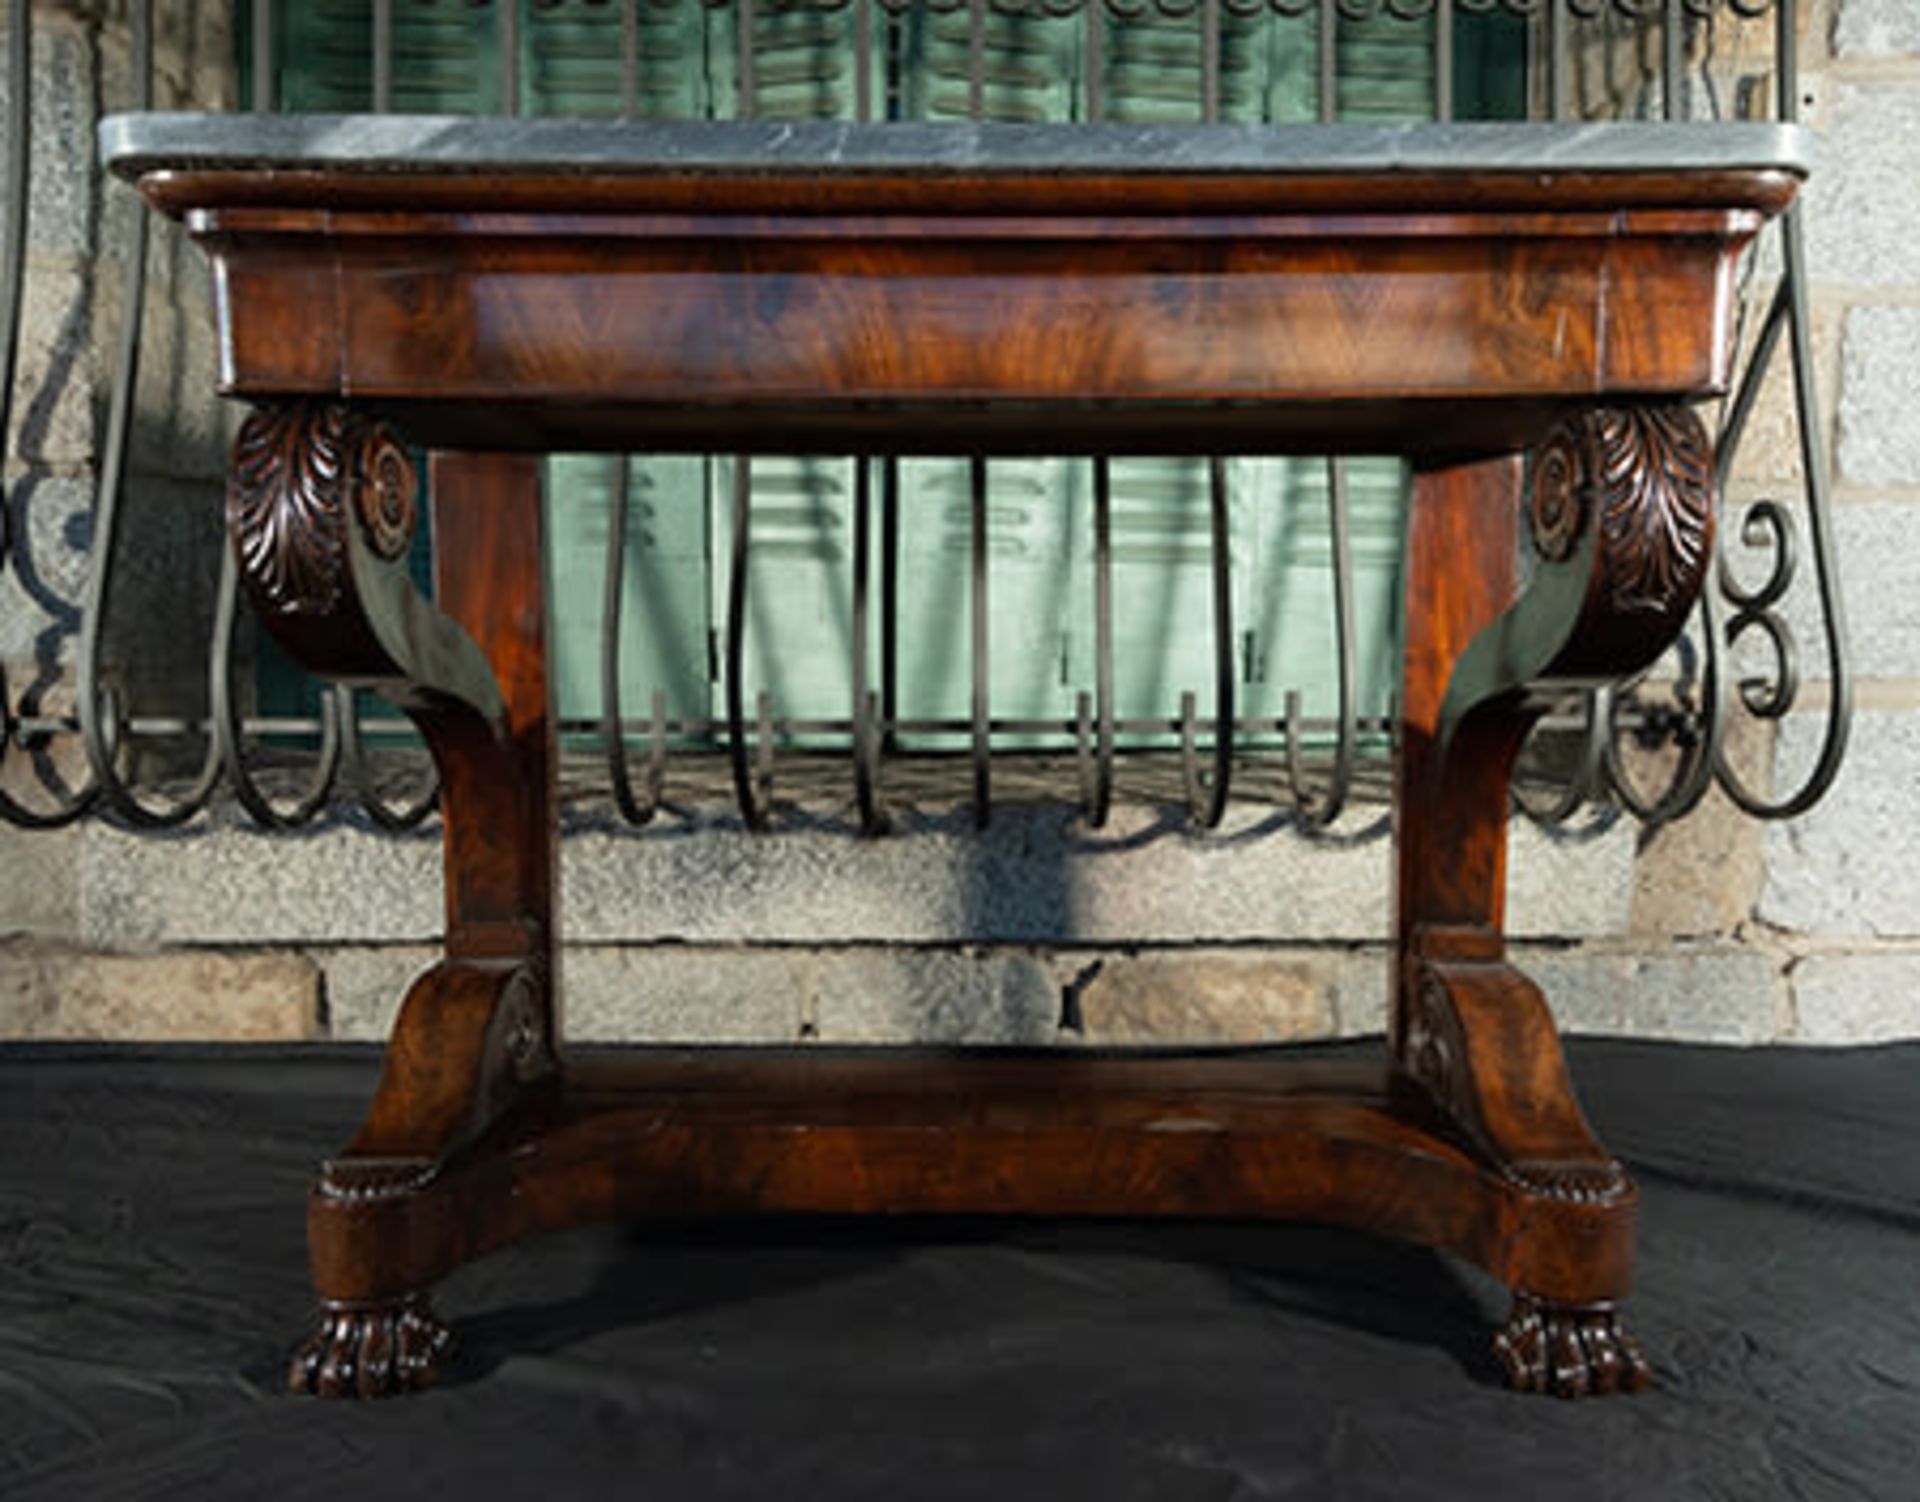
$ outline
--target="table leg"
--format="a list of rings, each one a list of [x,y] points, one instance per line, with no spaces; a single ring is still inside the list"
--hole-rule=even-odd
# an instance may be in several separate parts
[[[227,523],[259,619],[298,660],[321,676],[377,688],[415,719],[441,775],[445,854],[446,956],[411,985],[398,1017],[375,1099],[359,1133],[341,1156],[324,1164],[309,1199],[309,1242],[322,1325],[296,1354],[289,1379],[296,1389],[328,1395],[381,1395],[433,1381],[450,1342],[427,1302],[430,1283],[471,1253],[474,1227],[451,1215],[435,1183],[512,1105],[555,1075],[552,743],[547,697],[538,461],[499,455],[438,455],[433,465],[439,609],[414,589],[405,564],[416,517],[416,471],[396,436],[366,415],[345,406],[297,401],[258,409],[244,423],[232,457]]]
[[[1502,927],[1511,770],[1524,739],[1546,705],[1542,684],[1612,681],[1644,668],[1672,641],[1693,606],[1710,553],[1711,456],[1704,430],[1688,408],[1598,409],[1569,416],[1525,468],[1511,457],[1418,475],[1410,528],[1401,747],[1396,776],[1398,912],[1390,1044],[1398,1068],[1426,1091],[1480,1158],[1532,1203],[1529,1263],[1554,1270],[1555,1291],[1516,1285],[1514,1315],[1494,1346],[1514,1386],[1569,1395],[1644,1386],[1649,1370],[1616,1316],[1630,1273],[1636,1189],[1594,1136],[1575,1099],[1554,1023],[1539,988],[1507,961]],[[1516,593],[1515,523],[1534,554],[1528,584]]]

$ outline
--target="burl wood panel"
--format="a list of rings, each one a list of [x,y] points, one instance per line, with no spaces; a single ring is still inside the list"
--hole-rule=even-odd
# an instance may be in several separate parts
[[[787,221],[608,221],[583,227],[489,218],[326,226],[316,264],[289,278],[277,237],[315,232],[232,210],[212,233],[232,331],[221,352],[224,387],[235,395],[346,390],[365,400],[490,401],[511,390],[517,403],[618,403],[630,425],[650,408],[803,406],[820,421],[842,407],[999,403],[1048,405],[1052,442],[1081,447],[1114,421],[1076,432],[1076,405],[1180,407],[1198,442],[1211,404],[1577,397],[1607,390],[1695,392],[1724,382],[1726,350],[1719,321],[1730,231],[1749,232],[1752,216],[1714,215],[1643,239],[1635,223],[1592,215],[1502,223],[1463,218],[1225,222],[1214,234],[1147,224],[1131,236],[1110,222],[853,221],[798,237]],[[1603,313],[1617,302],[1636,303],[1633,337],[1601,338]],[[643,435],[660,446],[684,443],[663,415]],[[297,338],[287,332],[286,299],[302,309]]]

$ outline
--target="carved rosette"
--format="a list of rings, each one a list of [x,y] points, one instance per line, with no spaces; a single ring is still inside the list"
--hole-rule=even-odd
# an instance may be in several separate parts
[[[389,562],[404,556],[416,521],[417,478],[405,450],[391,432],[367,416],[339,404],[299,401],[258,408],[244,421],[233,449],[227,497],[228,522],[241,570],[256,605],[268,614],[315,617],[335,612],[348,589],[348,526],[358,525],[372,554]]]
[[[1407,1010],[1401,1049],[1405,1070],[1427,1090],[1441,1109],[1457,1120],[1471,1120],[1473,1104],[1463,1088],[1463,1073],[1458,1020],[1441,981],[1431,970],[1423,970]]]
[[[1535,551],[1544,561],[1560,562],[1571,556],[1585,521],[1582,431],[1576,424],[1563,424],[1535,454],[1532,470],[1528,519]]]
[[[1570,557],[1585,528],[1596,524],[1606,602],[1614,613],[1666,615],[1689,608],[1702,581],[1709,556],[1714,497],[1712,444],[1695,410],[1683,405],[1641,405],[1588,409],[1565,420],[1534,455],[1528,518],[1535,551],[1554,563]]]
[[[406,556],[417,522],[418,479],[415,468],[404,448],[388,429],[376,426],[361,450],[360,482],[356,485],[358,515],[370,549],[382,560],[392,561]]]

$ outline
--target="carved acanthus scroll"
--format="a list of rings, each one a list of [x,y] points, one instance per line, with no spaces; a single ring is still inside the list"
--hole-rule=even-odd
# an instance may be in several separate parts
[[[1543,681],[1610,682],[1647,668],[1672,641],[1696,602],[1710,558],[1714,501],[1712,444],[1698,416],[1685,405],[1645,405],[1584,409],[1565,417],[1531,458],[1525,520],[1536,557],[1533,579],[1514,605],[1475,638],[1455,665],[1440,718],[1443,745],[1476,710]]]
[[[242,579],[261,621],[296,659],[319,675],[379,688],[405,707],[460,705],[489,721],[498,721],[503,704],[489,664],[470,636],[419,594],[405,565],[418,515],[419,480],[407,450],[390,427],[349,405],[317,401],[292,401],[257,408],[244,421],[232,451],[226,516]]]
[[[1567,561],[1590,520],[1597,524],[1600,566],[1604,572],[1608,603],[1614,611],[1668,613],[1679,600],[1696,594],[1708,559],[1713,502],[1712,448],[1703,424],[1691,408],[1680,406],[1596,408],[1564,420],[1533,458],[1529,521],[1536,553],[1547,563]]]
[[[348,512],[354,514],[375,557],[390,561],[406,554],[416,520],[417,475],[404,449],[389,429],[341,405],[316,402],[294,402],[253,411],[243,424],[234,446],[228,491],[229,525],[242,569],[257,607],[266,615],[320,616],[337,610],[349,585]]]

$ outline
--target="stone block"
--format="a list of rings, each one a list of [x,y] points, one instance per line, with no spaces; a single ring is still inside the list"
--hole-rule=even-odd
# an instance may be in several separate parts
[[[1044,958],[1027,952],[991,950],[935,950],[890,947],[833,951],[822,956],[809,1000],[811,1032],[824,1043],[900,1043],[1037,1045],[1060,1041],[1060,994],[1054,974]]]
[[[1920,486],[1920,427],[1911,420],[1914,395],[1920,388],[1920,306],[1863,306],[1850,309],[1845,320],[1836,466],[1840,479],[1858,486]],[[1915,231],[1920,234],[1920,217],[1916,217]],[[1920,128],[1920,110],[1916,111],[1916,128]]]
[[[1828,99],[1828,128],[1808,187],[1806,225],[1810,262],[1819,280],[1872,288],[1920,283],[1920,202],[1909,186],[1920,173],[1920,94],[1905,84],[1834,84]]]
[[[321,971],[327,1036],[335,1040],[384,1042],[389,1036],[401,1002],[412,981],[443,956],[437,945],[315,947],[302,951]]]
[[[31,471],[9,474],[5,484],[11,544],[4,568],[0,566],[0,659],[16,692],[70,665],[78,636],[81,606],[90,563],[94,487],[91,480]]]
[[[28,252],[35,256],[77,258],[92,254],[94,221],[94,137],[96,85],[88,42],[80,27],[42,19],[37,15],[33,38]],[[11,107],[5,68],[0,68],[0,120]],[[4,26],[0,26],[0,57],[6,56],[11,41]]]
[[[1382,945],[1361,947],[1337,952],[1330,960],[1333,979],[1334,1031],[1340,1038],[1384,1034],[1388,1027],[1392,961],[1388,949]]]
[[[1507,932],[1515,938],[1577,938],[1622,933],[1628,926],[1631,908],[1636,830],[1632,820],[1621,818],[1603,826],[1581,825],[1559,831],[1516,818],[1510,826]]]
[[[134,833],[93,821],[81,829],[80,886],[82,940],[101,947],[176,944],[294,945],[437,940],[443,928],[440,845],[437,829],[395,837],[340,822],[286,836],[254,831],[237,811],[168,834]]]
[[[1789,339],[1782,338],[1772,354],[1728,479],[1728,494],[1735,498],[1748,494],[1798,494],[1802,472],[1801,439]],[[1818,303],[1811,311],[1816,396],[1820,404],[1815,429],[1831,454],[1841,374],[1842,324],[1840,308]],[[1750,315],[1755,332],[1766,307],[1757,298]],[[1742,350],[1740,368],[1743,373],[1751,350]],[[1730,518],[1738,514],[1738,508],[1724,513]]]
[[[71,937],[77,928],[77,831],[72,827],[49,831],[24,830],[0,820],[0,935],[30,934],[48,937]]]
[[[1920,679],[1920,508],[1920,502],[1861,502],[1837,505],[1834,515],[1835,542],[1853,671],[1862,678]],[[1785,617],[1799,643],[1802,674],[1811,681],[1830,677],[1810,556],[1803,546],[1799,576],[1785,603]]]
[[[845,827],[801,826],[755,836],[719,816],[633,834],[576,832],[563,843],[563,930],[569,943],[996,944],[1378,941],[1386,937],[1391,862],[1387,838],[1312,840],[1285,831],[1256,838],[1191,835],[1152,809],[1116,810],[1110,831],[1089,837],[1064,807],[1006,808],[986,835],[975,836],[964,812],[902,818],[900,833],[875,841],[854,838]],[[258,833],[235,811],[160,838],[89,825],[82,838],[82,933],[92,944],[243,943],[355,945],[421,942],[440,932],[439,842],[431,831],[397,839],[342,822],[290,836]],[[1599,835],[1561,836],[1514,825],[1511,925],[1518,934],[1581,937],[1624,930],[1632,887],[1632,831],[1623,823]],[[1258,811],[1234,812],[1229,818],[1254,826]]]
[[[681,946],[583,946],[566,948],[561,961],[562,1037],[583,1042],[680,1043],[793,1043],[801,1038],[803,1015],[833,954],[797,949],[712,948]],[[426,945],[319,948],[308,952],[324,969],[330,1037],[363,1041],[385,1041],[410,983],[440,958],[440,950]]]
[[[196,951],[144,955],[104,954],[19,944],[0,946],[0,1037],[15,1039],[79,1039],[113,1041],[278,1042],[310,1040],[320,1036],[318,969],[302,956],[283,954],[230,954]]]
[[[1908,0],[1841,0],[1832,35],[1836,55],[1844,58],[1893,56],[1920,53],[1920,11]]]
[[[1841,1045],[1881,1043],[1920,1037],[1920,950],[1900,950],[1812,955],[1797,962],[1789,972],[1795,1003],[1794,1041]]]
[[[1635,863],[1631,932],[1643,936],[1689,937],[1732,932],[1751,918],[1765,881],[1765,838],[1763,828],[1715,787],[1685,818],[1640,832]],[[1765,723],[1737,713],[1729,723],[1728,755],[1738,769],[1754,765],[1769,738]],[[1624,767],[1637,788],[1657,789],[1671,770],[1658,765],[1646,766],[1648,754],[1628,749]]]
[[[14,459],[31,464],[75,466],[89,463],[95,455],[97,378],[92,351],[92,302],[87,283],[78,272],[36,266],[26,276],[7,453]]]
[[[730,819],[713,818],[636,835],[586,831],[570,839],[562,856],[567,933],[581,941],[858,942],[1141,943],[1382,939],[1387,932],[1392,851],[1384,833],[1362,837],[1380,811],[1365,809],[1332,838],[1312,839],[1287,831],[1253,834],[1266,816],[1256,809],[1233,809],[1221,833],[1194,835],[1164,809],[1117,808],[1106,831],[1085,832],[1069,809],[1042,806],[1002,808],[985,834],[974,833],[965,812],[903,815],[893,835],[873,841],[850,838],[844,827],[799,824],[754,837]],[[1517,933],[1580,935],[1619,932],[1627,921],[1632,878],[1632,835],[1623,825],[1596,837],[1554,835],[1517,822],[1513,832],[1512,924]]]
[[[1592,946],[1516,951],[1515,962],[1539,983],[1562,1031],[1702,1042],[1751,1045],[1774,1041],[1783,1030],[1786,1007],[1783,982],[1771,957],[1734,943],[1640,949]]]
[[[1063,986],[1072,986],[1082,1039],[1092,1045],[1261,1044],[1330,1036],[1335,1026],[1335,979],[1332,964],[1310,953],[1278,953],[1183,949],[1090,957],[1063,954],[1055,963]]]
[[[568,948],[562,959],[563,1036],[580,1041],[719,1044],[792,1043],[800,1040],[806,1012],[817,990],[855,985],[863,971],[844,952],[783,948],[698,949],[683,946],[603,947]],[[837,1014],[845,1020],[856,1014],[850,1008]]]
[[[1920,861],[1914,858],[1916,829],[1920,829],[1920,710],[1857,710],[1845,763],[1824,800],[1798,819],[1770,825],[1767,838],[1768,877],[1757,915],[1765,922],[1800,932],[1894,938],[1920,937]],[[1789,788],[1814,761],[1822,726],[1817,714],[1791,715],[1783,724],[1777,756],[1776,787]]]

